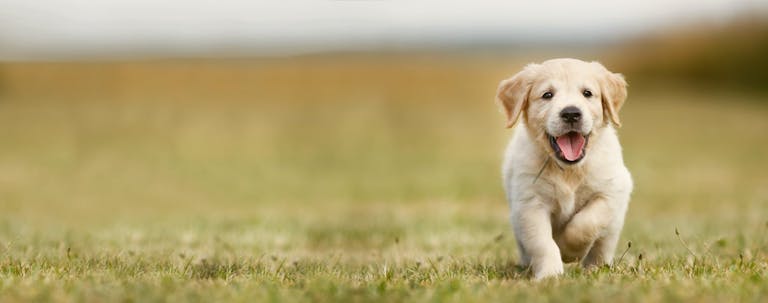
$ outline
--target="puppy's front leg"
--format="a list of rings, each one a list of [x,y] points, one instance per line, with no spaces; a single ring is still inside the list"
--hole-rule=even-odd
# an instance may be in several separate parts
[[[563,254],[563,258],[569,260],[577,260],[582,259],[597,240],[605,235],[606,229],[614,219],[615,215],[614,207],[610,204],[608,200],[602,197],[598,197],[590,202],[572,217],[563,230],[556,238],[557,244]],[[612,237],[604,241],[613,241],[617,240]],[[599,245],[603,246],[610,243],[601,243]]]
[[[551,213],[547,207],[540,203],[530,201],[527,203],[520,205],[518,211],[514,212],[513,223],[514,228],[517,239],[524,249],[530,260],[530,265],[534,274],[534,279],[539,280],[548,277],[558,275],[563,273],[563,264],[560,258],[560,252],[557,245],[552,237]]]

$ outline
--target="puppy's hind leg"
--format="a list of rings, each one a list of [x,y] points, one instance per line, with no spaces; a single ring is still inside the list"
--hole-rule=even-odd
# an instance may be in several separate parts
[[[609,227],[606,234],[595,241],[589,252],[584,258],[581,263],[584,268],[590,268],[605,265],[611,265],[615,252],[621,229],[621,226],[616,227]]]

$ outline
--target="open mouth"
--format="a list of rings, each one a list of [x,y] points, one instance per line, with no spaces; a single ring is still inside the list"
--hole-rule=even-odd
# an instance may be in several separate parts
[[[572,164],[579,162],[585,155],[585,150],[589,136],[585,136],[580,133],[575,131],[572,131],[557,137],[548,135],[550,143],[555,152],[556,157],[565,163]]]

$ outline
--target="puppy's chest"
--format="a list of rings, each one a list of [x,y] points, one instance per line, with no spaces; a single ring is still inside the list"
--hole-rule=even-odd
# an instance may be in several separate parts
[[[571,217],[588,203],[591,198],[595,196],[595,191],[587,184],[580,182],[554,182],[549,192],[549,197],[552,203],[553,217],[559,222],[567,222]]]

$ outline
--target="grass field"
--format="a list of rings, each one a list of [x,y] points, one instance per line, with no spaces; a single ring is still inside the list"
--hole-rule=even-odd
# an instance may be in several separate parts
[[[562,278],[534,284],[516,264],[517,256],[501,188],[498,164],[508,133],[492,100],[496,82],[514,70],[481,62],[469,65],[367,64],[353,63],[340,67],[330,64],[249,67],[261,71],[244,83],[232,83],[226,77],[206,95],[197,86],[181,96],[156,93],[124,93],[119,98],[69,95],[6,96],[0,99],[0,301],[145,302],[157,301],[332,302],[380,301],[489,302],[495,301],[642,302],[768,302],[768,171],[768,102],[761,96],[702,90],[669,89],[632,84],[620,132],[626,159],[636,184],[615,267],[585,272],[571,264]],[[168,87],[184,87],[170,80]]]

